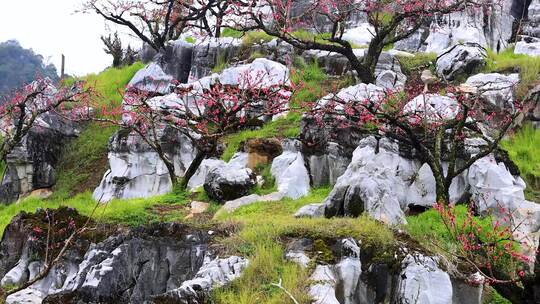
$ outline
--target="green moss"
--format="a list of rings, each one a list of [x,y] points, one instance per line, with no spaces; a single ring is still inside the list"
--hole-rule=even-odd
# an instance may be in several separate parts
[[[228,64],[225,58],[225,55],[221,54],[219,54],[217,58],[217,60],[216,64],[212,70],[212,73],[220,73],[224,71]]]
[[[265,195],[277,191],[276,182],[275,184],[275,179],[271,173],[271,164],[259,164],[254,170],[256,174],[262,176],[264,183],[256,188],[255,193],[259,195]]]
[[[323,239],[316,239],[313,244],[313,250],[316,257],[315,257],[318,262],[318,264],[331,264],[335,262],[334,254],[330,248]]]
[[[437,57],[437,53],[417,53],[414,57],[402,56],[397,57],[401,65],[402,71],[407,75],[411,75],[414,71],[418,72],[421,69],[428,69],[426,68],[434,69],[434,65],[436,61]]]
[[[250,258],[250,264],[241,277],[229,286],[215,290],[212,299],[217,303],[291,303],[290,299],[279,290],[269,284],[278,282],[282,277],[284,287],[293,294],[300,303],[310,303],[307,293],[309,282],[308,276],[311,270],[303,270],[296,265],[285,261],[282,240],[288,237],[307,237],[313,239],[316,243],[315,249],[322,252],[321,257],[328,261],[333,260],[333,255],[324,240],[332,240],[342,237],[354,237],[361,240],[363,248],[377,248],[378,253],[389,250],[395,244],[393,234],[387,227],[367,217],[353,218],[340,218],[328,219],[324,218],[302,219],[296,219],[292,216],[300,207],[310,203],[320,203],[326,198],[330,188],[314,189],[309,196],[296,200],[287,199],[277,202],[262,202],[242,207],[231,214],[222,214],[217,217],[222,221],[238,222],[241,229],[238,233],[222,241],[222,245],[232,253],[240,253]]]
[[[245,32],[234,29],[226,27],[227,28],[223,28],[221,32],[221,37],[227,37],[238,38],[242,38],[244,35],[244,33]]]
[[[540,58],[521,54],[514,54],[514,48],[510,48],[502,52],[498,53],[488,50],[488,56],[486,65],[484,69],[487,72],[499,72],[503,73],[514,72],[519,72],[520,76],[520,81],[516,90],[516,95],[521,98],[525,97],[530,89],[538,82],[538,76],[540,72]]]
[[[254,61],[256,59],[261,58],[265,58],[265,55],[263,53],[256,51],[252,53],[251,53],[248,60],[250,61]]]
[[[534,200],[538,202],[540,198],[540,155],[539,151],[540,143],[540,129],[536,129],[532,126],[528,124],[507,139],[501,142],[501,147],[507,151],[510,157],[516,164],[520,170],[522,176],[528,184],[528,188],[527,193],[528,199]]]

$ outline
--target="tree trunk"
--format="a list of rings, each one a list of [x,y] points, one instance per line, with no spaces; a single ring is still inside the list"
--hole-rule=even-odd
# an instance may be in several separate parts
[[[445,204],[446,206],[450,204],[449,193],[448,189],[446,186],[445,179],[442,173],[443,172],[434,172],[439,170],[432,170],[435,178],[436,186],[436,202]]]
[[[376,35],[372,40],[369,45],[368,51],[364,55],[362,62],[365,68],[369,70],[374,80],[375,78],[375,72],[378,61],[384,47],[383,39],[380,35]]]
[[[355,70],[357,74],[357,76],[363,84],[364,83],[375,83],[375,78],[374,73],[371,72],[368,67],[362,63],[356,56],[352,50],[349,53],[345,54],[351,65],[351,68]]]
[[[179,185],[181,189],[182,190],[183,190],[187,189],[189,181],[197,171],[200,166],[202,162],[206,157],[207,153],[203,151],[198,151],[195,158],[191,163],[189,167],[186,171],[184,176],[181,180],[181,181]]]

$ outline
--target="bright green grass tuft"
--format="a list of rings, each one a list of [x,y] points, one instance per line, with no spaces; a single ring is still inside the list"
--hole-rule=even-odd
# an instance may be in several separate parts
[[[516,90],[517,97],[524,98],[528,92],[538,81],[538,77],[540,73],[540,57],[533,57],[521,54],[514,54],[514,48],[510,48],[502,52],[498,53],[489,50],[487,62],[485,68],[484,67],[485,72],[499,72],[503,73],[514,72],[519,72],[520,76],[520,81]]]
[[[107,147],[109,139],[117,129],[115,126],[106,126],[96,123],[91,123],[84,128],[79,137],[75,139],[67,146],[58,169],[58,177],[55,189],[55,197],[65,199],[76,193],[81,193],[96,187],[99,180],[105,172],[107,162]],[[115,107],[121,104],[123,90],[138,70],[145,66],[141,63],[136,63],[133,65],[120,68],[110,68],[96,75],[94,74],[84,77],[88,85],[93,87],[97,95],[94,100],[93,104],[110,108]]]
[[[414,72],[421,72],[421,70],[428,68],[434,69],[434,65],[436,61],[437,57],[437,53],[417,53],[414,57],[398,56],[398,61],[400,62],[402,70],[406,75],[410,75]]]
[[[223,28],[221,32],[221,37],[228,37],[237,38],[241,38],[244,36],[244,32],[230,28]]]
[[[422,243],[433,244],[433,242],[437,242],[442,247],[451,250],[454,245],[454,241],[451,237],[446,227],[443,222],[440,214],[435,209],[431,209],[419,215],[407,217],[407,224],[406,228],[411,236]],[[467,215],[467,206],[460,205],[455,208],[456,220],[460,228]],[[484,218],[477,218],[477,221],[485,230],[492,226],[492,222],[490,217],[486,217]]]
[[[245,33],[244,32],[242,39],[242,45],[244,48],[248,48],[256,44],[267,42],[269,42],[275,38],[271,36],[262,31],[250,31]]]
[[[527,193],[529,199],[540,202],[540,129],[536,129],[530,125],[525,125],[522,129],[508,139],[501,142],[502,148],[508,151],[510,157],[516,164],[520,170],[522,176],[527,182],[529,190]]]

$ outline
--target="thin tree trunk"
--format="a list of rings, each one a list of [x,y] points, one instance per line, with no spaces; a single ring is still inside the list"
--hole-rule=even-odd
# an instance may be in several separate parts
[[[184,177],[182,178],[179,187],[183,190],[187,189],[187,188],[189,181],[197,171],[200,166],[202,162],[206,157],[207,153],[203,151],[198,151],[195,158],[192,162],[189,167],[186,171]]]

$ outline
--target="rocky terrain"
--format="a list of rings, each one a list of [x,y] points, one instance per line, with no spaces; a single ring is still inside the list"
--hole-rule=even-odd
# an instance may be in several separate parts
[[[382,52],[374,71],[375,83],[357,82],[349,60],[338,53],[301,49],[261,32],[223,31],[222,37],[191,41],[188,36],[170,42],[159,53],[147,46],[138,54],[143,64],[103,72],[104,85],[134,88],[150,97],[152,107],[167,113],[198,106],[200,92],[210,92],[215,86],[242,87],[244,73],[260,76],[265,89],[282,84],[296,88],[285,112],[265,114],[247,126],[222,137],[187,182],[187,190],[178,189],[160,153],[172,161],[175,176],[183,178],[201,150],[198,137],[167,124],[152,128],[160,149],[134,129],[109,127],[99,122],[76,123],[53,113],[46,113],[6,158],[0,191],[0,303],[174,303],[302,303],[335,304],[385,303],[462,304],[540,302],[540,181],[539,138],[540,104],[538,84],[540,77],[540,37],[540,1],[532,0],[528,19],[516,44],[510,41],[513,20],[509,12],[512,2],[438,16]],[[418,151],[395,138],[339,124],[353,116],[344,105],[320,117],[306,110],[304,102],[314,109],[329,107],[337,97],[342,102],[383,99],[389,92],[401,92],[415,86],[421,89],[404,92],[407,101],[403,112],[440,117],[457,117],[458,96],[446,91],[453,86],[475,93],[493,116],[515,107],[522,98],[533,101],[532,109],[522,114],[499,145],[447,182],[451,216],[440,210],[436,173]],[[479,121],[480,137],[464,135],[457,160],[442,147],[441,168],[448,170],[453,162],[464,163],[477,155],[498,132],[487,119]],[[373,39],[367,17],[361,14],[349,19],[343,37],[356,45],[365,46]],[[117,100],[123,111],[117,121],[130,122],[128,99],[114,93],[111,98]],[[354,48],[354,56],[361,59],[368,54],[365,47]],[[266,105],[262,101],[248,111],[260,113]],[[501,247],[485,241],[500,234]],[[475,238],[463,240],[461,225]],[[527,155],[520,143],[532,143]]]

